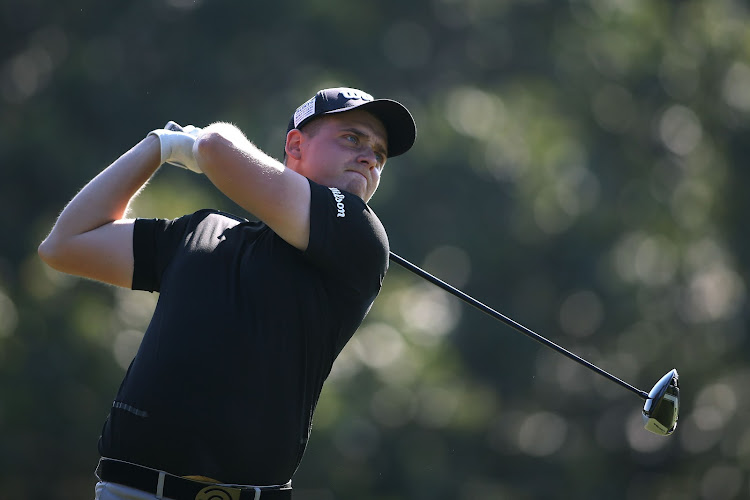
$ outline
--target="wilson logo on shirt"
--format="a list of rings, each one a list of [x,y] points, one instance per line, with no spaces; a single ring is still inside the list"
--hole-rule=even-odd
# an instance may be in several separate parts
[[[343,202],[345,197],[338,188],[330,187],[332,193],[336,202],[337,210],[337,217],[346,217],[345,206]]]

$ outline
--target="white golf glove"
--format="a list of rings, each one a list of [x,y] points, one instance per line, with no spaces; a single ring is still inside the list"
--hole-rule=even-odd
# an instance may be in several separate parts
[[[170,120],[163,129],[157,129],[152,131],[147,135],[154,135],[158,137],[160,141],[161,151],[161,162],[178,166],[200,174],[202,171],[198,166],[192,152],[194,143],[198,135],[203,129],[189,125],[183,127]]]

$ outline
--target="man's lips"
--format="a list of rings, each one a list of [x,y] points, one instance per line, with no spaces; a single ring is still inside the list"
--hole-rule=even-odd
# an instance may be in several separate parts
[[[366,175],[365,175],[361,172],[357,170],[349,170],[349,172],[352,172],[358,174],[364,178],[365,180],[365,181],[369,182],[369,180]]]

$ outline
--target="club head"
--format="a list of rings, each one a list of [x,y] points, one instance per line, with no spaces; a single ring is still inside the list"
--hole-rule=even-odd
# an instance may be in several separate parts
[[[653,387],[649,393],[643,408],[643,417],[645,429],[656,434],[665,436],[671,434],[675,429],[677,424],[679,408],[679,395],[678,374],[676,369],[673,369],[663,376]]]

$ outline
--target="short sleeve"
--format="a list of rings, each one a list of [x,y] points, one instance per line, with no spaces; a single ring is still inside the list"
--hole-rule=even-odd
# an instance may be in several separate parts
[[[161,219],[136,219],[134,227],[133,243],[134,267],[132,286],[133,290],[159,291],[161,286],[161,279],[164,271],[184,239],[184,233],[189,219],[188,216],[173,220]]]
[[[349,287],[368,295],[379,289],[388,267],[388,240],[385,230],[380,221],[367,204],[360,198],[350,193],[334,188],[329,188],[310,181],[311,192],[310,233],[308,247],[305,254],[314,264],[330,273],[332,278],[346,282]]]

